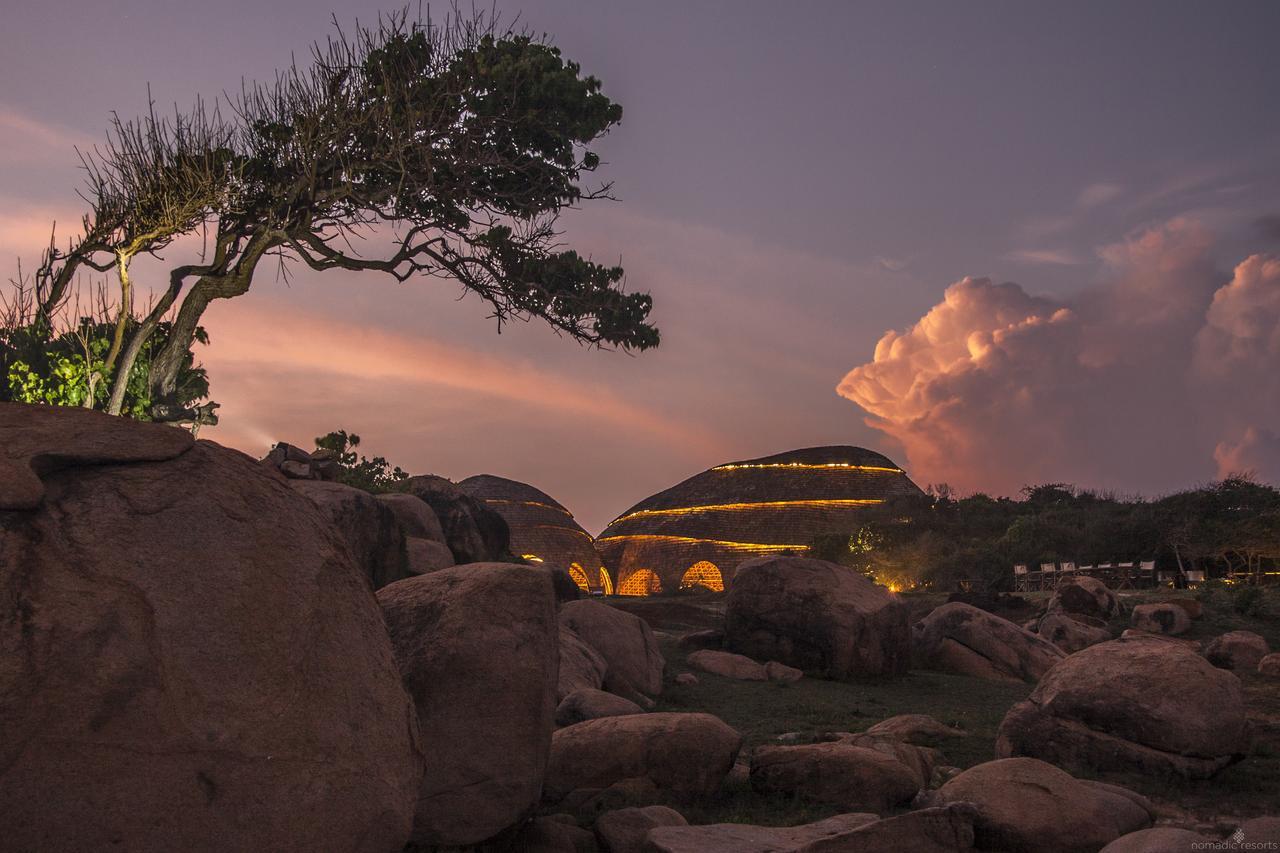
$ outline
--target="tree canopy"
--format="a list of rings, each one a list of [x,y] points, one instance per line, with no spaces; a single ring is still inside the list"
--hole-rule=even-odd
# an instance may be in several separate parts
[[[1012,565],[1072,561],[1079,565],[1155,559],[1162,569],[1204,570],[1208,576],[1259,575],[1265,570],[1280,570],[1280,490],[1238,474],[1215,483],[1152,500],[1105,495],[1059,483],[1026,487],[1020,501],[979,494],[959,498],[948,489],[930,489],[929,494],[895,499],[868,511],[864,525],[856,530],[818,537],[812,544],[812,555],[845,564],[899,587],[923,584],[950,588],[963,581],[995,589],[1012,587]]]
[[[145,413],[156,420],[208,420],[212,411],[195,411],[182,381],[202,314],[212,301],[246,293],[264,259],[321,270],[377,271],[403,281],[417,276],[451,279],[485,302],[500,326],[511,319],[540,318],[561,333],[586,344],[644,350],[659,343],[648,294],[625,292],[623,268],[598,264],[561,244],[556,224],[561,211],[585,200],[609,198],[609,184],[585,185],[601,161],[587,146],[620,122],[622,109],[601,92],[601,84],[544,39],[500,27],[487,15],[460,16],[455,12],[441,25],[397,14],[315,46],[310,64],[288,68],[270,85],[247,85],[222,111],[199,104],[187,112],[114,121],[105,146],[82,156],[88,179],[83,231],[64,247],[51,243],[35,276],[31,333],[52,338],[53,318],[82,272],[112,275],[119,292],[101,356],[80,403],[123,414],[139,358],[147,357]],[[137,311],[130,263],[197,232],[204,235],[205,250],[197,261],[173,266],[145,312]]]

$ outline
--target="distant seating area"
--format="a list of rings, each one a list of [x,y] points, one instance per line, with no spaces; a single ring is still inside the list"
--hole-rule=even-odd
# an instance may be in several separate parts
[[[1042,563],[1037,571],[1024,564],[1018,564],[1013,567],[1015,591],[1026,592],[1056,589],[1065,579],[1082,576],[1094,577],[1113,589],[1131,589],[1178,582],[1179,572],[1156,572],[1154,560],[1137,562],[1101,562],[1096,565],[1086,564],[1077,566],[1076,562]],[[1187,571],[1180,574],[1184,584],[1192,585],[1204,582],[1206,574],[1202,571]]]

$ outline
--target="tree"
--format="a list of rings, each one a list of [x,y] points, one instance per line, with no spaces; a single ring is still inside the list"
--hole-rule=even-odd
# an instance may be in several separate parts
[[[249,85],[230,105],[231,119],[198,103],[190,112],[113,122],[106,147],[82,157],[88,177],[83,233],[65,249],[49,248],[36,275],[37,325],[47,322],[81,271],[112,273],[119,288],[118,311],[100,373],[111,390],[104,409],[120,415],[134,365],[172,311],[167,337],[153,351],[147,380],[150,414],[155,420],[198,421],[202,415],[183,404],[178,384],[201,318],[211,301],[245,294],[265,258],[318,270],[378,271],[403,281],[418,275],[451,279],[486,302],[499,326],[513,319],[541,318],[559,332],[585,344],[643,350],[659,344],[658,330],[646,321],[653,303],[647,294],[625,292],[622,267],[603,266],[559,246],[558,214],[585,199],[609,198],[609,185],[583,186],[601,160],[587,146],[621,121],[621,107],[601,93],[601,84],[545,41],[507,29],[480,12],[464,18],[455,11],[442,26],[410,19],[402,12],[315,46],[309,67],[288,69],[271,85]],[[196,231],[206,234],[207,249],[197,262],[175,266],[149,311],[131,324],[135,285],[130,276],[130,263]]]
[[[360,436],[343,430],[337,430],[315,438],[315,444],[318,451],[328,451],[336,464],[337,481],[373,493],[380,493],[402,490],[404,481],[408,479],[408,474],[397,466],[391,466],[384,457],[376,456],[372,459],[357,455],[354,449],[360,445]]]

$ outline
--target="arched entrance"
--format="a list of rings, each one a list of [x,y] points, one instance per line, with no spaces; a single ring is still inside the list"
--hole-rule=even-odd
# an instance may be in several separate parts
[[[602,566],[599,570],[600,586],[605,595],[614,595],[613,583],[606,569]]]
[[[661,581],[653,571],[646,569],[638,569],[625,577],[619,585],[617,591],[619,595],[628,596],[647,596],[661,592]]]
[[[568,571],[570,577],[583,592],[589,592],[589,584],[587,576],[581,565],[577,561],[570,564]]]
[[[683,575],[680,584],[680,589],[691,589],[697,587],[702,587],[706,589],[719,592],[724,590],[724,584],[722,574],[716,565],[708,561],[701,561],[691,566]]]

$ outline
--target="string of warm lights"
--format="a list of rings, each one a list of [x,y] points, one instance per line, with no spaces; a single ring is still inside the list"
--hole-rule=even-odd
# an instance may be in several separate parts
[[[799,469],[806,470],[839,469],[901,474],[905,473],[902,469],[889,467],[857,465],[852,463],[807,463],[793,462],[791,463],[757,463],[727,464],[713,467],[711,470],[715,471],[749,469]]]
[[[552,510],[563,514],[571,518],[572,514],[562,507],[555,506],[544,502],[524,500],[516,500],[492,498],[486,498],[482,501],[487,504],[498,504],[528,506],[542,508]]]
[[[822,508],[833,508],[851,506],[877,505],[883,503],[883,499],[799,499],[761,502],[741,502],[703,505],[677,508],[638,510],[613,520],[615,524],[632,518],[662,515],[683,515],[717,511],[734,511],[775,508],[813,507]]]
[[[800,551],[808,551],[809,545],[789,544],[768,544],[750,543],[669,535],[647,534],[622,534],[612,536],[602,537],[596,541],[600,543],[624,540],[683,542],[699,544],[708,544],[735,549],[750,551],[772,552],[789,550]]]
[[[537,529],[548,529],[585,537],[590,541],[594,541],[590,535],[583,530],[548,524],[536,524],[528,526]]]

